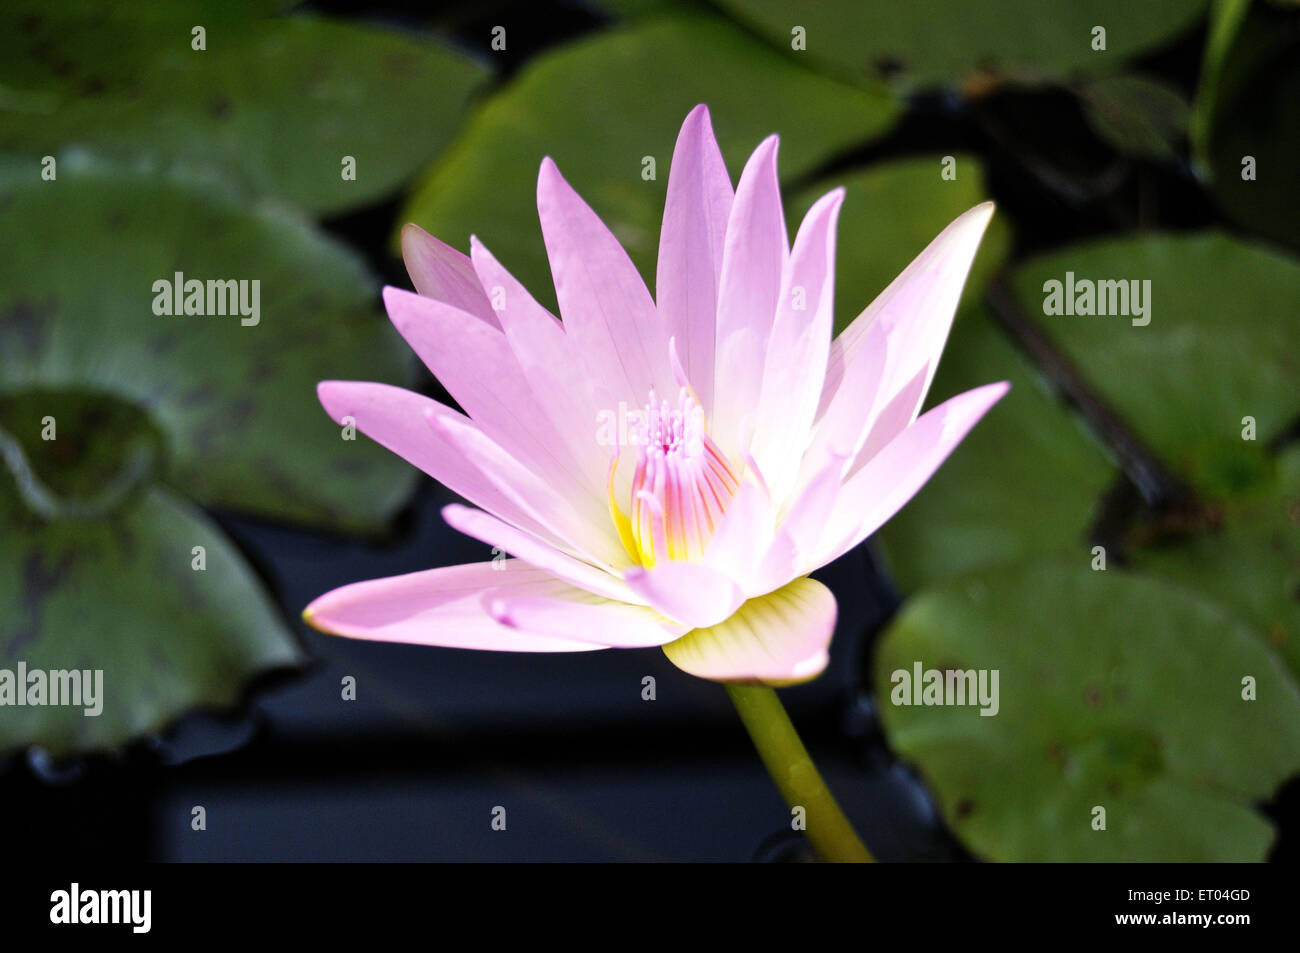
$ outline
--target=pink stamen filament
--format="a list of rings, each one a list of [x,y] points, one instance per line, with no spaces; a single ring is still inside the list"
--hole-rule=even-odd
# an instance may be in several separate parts
[[[738,479],[708,434],[704,415],[688,386],[680,388],[676,410],[651,392],[642,427],[637,435],[638,457],[631,489],[631,516],[628,524],[636,551],[630,555],[647,566],[661,560],[693,560],[701,558],[727,507],[739,487]]]

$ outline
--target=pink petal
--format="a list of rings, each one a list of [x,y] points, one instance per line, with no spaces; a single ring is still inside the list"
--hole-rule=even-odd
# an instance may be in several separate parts
[[[783,516],[775,539],[766,554],[759,575],[766,590],[789,579],[808,573],[821,564],[816,560],[818,544],[830,518],[840,491],[846,457],[829,452],[824,456],[813,477],[806,483]]]
[[[601,382],[611,397],[641,407],[653,387],[661,396],[677,393],[668,360],[668,332],[634,264],[609,229],[563,178],[551,159],[542,161],[538,182],[537,201],[542,230],[566,334],[584,360],[587,374]]]
[[[817,558],[822,565],[852,548],[880,527],[914,496],[976,423],[1009,390],[1009,384],[1001,382],[983,386],[956,396],[923,415],[875,456],[844,484],[828,522],[828,528],[838,531],[832,536],[823,538],[823,553]]]
[[[603,566],[609,570],[626,565],[630,561],[609,516],[607,505],[596,519],[588,518],[583,498],[575,499],[564,495],[526,465],[517,460],[483,432],[458,415],[446,413],[436,405],[426,410],[425,417],[430,427],[481,471],[512,504],[566,543],[559,548],[581,559]]]
[[[536,347],[548,350],[565,347],[564,340],[565,332],[562,323],[536,300],[518,280],[505,268],[476,236],[471,236],[471,263],[489,300],[498,299],[498,313],[503,330],[517,350],[529,351]]]
[[[485,512],[456,504],[443,507],[442,515],[449,525],[465,534],[506,552],[575,586],[609,599],[625,602],[640,602],[621,579],[585,562],[575,559]]]
[[[736,581],[746,596],[758,595],[769,590],[756,577],[763,558],[773,541],[776,524],[776,513],[771,498],[763,488],[753,481],[745,481],[732,500],[716,529],[705,554],[704,564]]]
[[[759,400],[766,349],[780,296],[788,245],[776,166],[778,137],[772,135],[758,146],[742,172],[726,228],[719,293],[715,361],[714,413],[710,428],[713,437],[728,455],[737,455],[744,418],[752,416]]]
[[[828,362],[828,374],[818,412],[812,443],[804,458],[802,485],[816,473],[809,468],[818,466],[830,454],[844,457],[846,466],[856,457],[877,415],[877,407],[889,344],[882,324],[874,323],[865,330],[866,337],[854,361]],[[829,376],[833,369],[836,377]]]
[[[479,318],[492,327],[499,327],[498,320],[480,283],[469,258],[414,224],[407,224],[402,228],[401,237],[402,255],[413,284],[421,295],[439,300]]]
[[[350,584],[320,596],[304,611],[304,618],[315,628],[333,634],[370,640],[486,650],[537,652],[586,651],[602,647],[597,643],[543,635],[501,625],[486,612],[481,601],[486,591],[532,597],[562,598],[572,588],[545,573],[508,559],[499,563],[479,563],[448,567]]]
[[[603,599],[589,594],[568,593],[562,598],[521,595],[508,591],[492,591],[483,597],[487,610],[499,623],[531,633],[562,639],[575,639],[592,642],[597,647],[638,648],[660,646],[680,636],[688,627],[665,619],[652,609]]]
[[[499,303],[499,318],[508,343],[537,403],[538,409],[546,414],[591,488],[598,494],[605,491],[611,449],[599,446],[593,435],[598,411],[615,404],[590,378],[574,372],[577,355],[560,322],[532,297],[477,239],[471,237],[471,254],[474,267],[491,299]]]
[[[900,387],[883,407],[878,407],[869,422],[869,426],[861,438],[857,453],[848,465],[847,475],[852,475],[906,429],[916,418],[917,402],[929,379],[929,364],[917,370],[911,379]]]
[[[829,660],[827,651],[834,629],[837,613],[834,597],[824,585],[809,578],[801,578],[772,593],[746,602],[734,615],[714,627],[695,630],[664,646],[664,652],[675,665],[692,675],[713,680],[788,684],[809,680],[822,672]]]
[[[834,277],[836,225],[845,190],[837,189],[820,198],[809,211],[799,229],[786,268],[781,294],[768,345],[752,452],[775,500],[784,500],[796,481],[802,456],[808,444],[822,392],[833,330]]]
[[[491,440],[517,459],[525,461],[567,498],[590,504],[589,513],[594,517],[604,511],[600,488],[592,486],[568,452],[565,438],[544,413],[538,413],[537,401],[503,333],[444,303],[387,286],[383,297],[393,324],[465,412]]]
[[[662,614],[693,627],[713,625],[728,617],[744,600],[744,595],[737,584],[724,573],[699,563],[683,562],[665,562],[650,568],[632,567],[626,570],[624,577],[630,589]]]
[[[995,206],[987,201],[962,214],[942,231],[836,340],[831,352],[831,363],[859,361],[869,326],[879,320],[889,340],[888,357],[881,391],[888,400],[925,368],[915,403],[910,409],[911,419],[915,419],[935,373],[969,269]]]
[[[461,496],[488,511],[552,544],[559,544],[559,538],[510,500],[471,462],[427,425],[425,414],[435,408],[448,415],[460,416],[457,412],[423,395],[381,383],[324,381],[317,386],[319,400],[329,415],[342,426],[346,417],[352,418],[357,429]],[[462,417],[466,426],[474,425]]]
[[[656,289],[658,309],[676,342],[681,364],[707,417],[712,411],[716,320],[725,231],[733,200],[733,188],[712,130],[708,108],[700,104],[686,117],[677,140],[670,169],[657,264]]]

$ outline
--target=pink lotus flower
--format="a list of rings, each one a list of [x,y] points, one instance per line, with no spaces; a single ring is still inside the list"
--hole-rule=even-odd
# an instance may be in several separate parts
[[[910,499],[1008,386],[992,384],[964,393],[918,417],[944,345],[964,281],[993,206],[986,202],[958,218],[833,342],[834,233],[844,191],[834,189],[810,209],[789,246],[777,179],[777,136],[764,140],[749,158],[734,192],[703,105],[688,115],[675,145],[660,241],[655,300],[617,240],[546,158],[540,168],[537,202],[563,323],[538,304],[476,238],[468,258],[412,225],[403,231],[403,254],[418,294],[388,287],[383,297],[394,325],[464,410],[382,383],[322,381],[318,397],[336,422],[351,416],[362,431],[477,506],[448,505],[442,513],[451,527],[516,557],[351,584],[317,598],[303,615],[322,631],[359,638],[476,649],[545,652],[660,646],[680,669],[713,680],[789,684],[821,673],[837,615],[833,594],[808,575],[866,539]]]

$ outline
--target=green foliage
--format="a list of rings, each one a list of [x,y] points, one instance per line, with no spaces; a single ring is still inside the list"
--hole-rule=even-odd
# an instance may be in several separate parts
[[[782,0],[720,0],[722,6],[769,38],[774,45],[844,74],[865,77],[891,75],[897,70],[908,83],[923,86],[957,82],[982,69],[1026,79],[1068,76],[1075,72],[1105,72],[1117,70],[1126,59],[1186,31],[1204,9],[1205,0],[1174,0],[1137,4],[1120,0],[1072,0],[1047,10],[1035,0],[983,0],[976,9],[961,0],[872,0],[831,0],[794,6]],[[792,51],[792,31],[797,25],[806,29],[806,52]],[[1093,49],[1093,29],[1105,28],[1105,51]]]
[[[810,73],[717,18],[679,15],[610,30],[540,57],[474,112],[459,138],[422,178],[399,222],[413,221],[456,247],[464,248],[475,233],[542,303],[555,303],[536,215],[535,186],[541,157],[548,155],[621,240],[644,276],[652,277],[672,149],[683,117],[699,102],[709,104],[718,138],[734,182],[753,147],[770,132],[781,132],[780,170],[786,181],[797,180],[840,152],[882,134],[897,116],[897,104],[878,90],[863,90]],[[654,179],[643,178],[647,157],[655,160]]]
[[[333,212],[370,202],[393,191],[449,140],[472,93],[487,71],[461,54],[404,33],[306,16],[260,16],[255,5],[192,2],[180,5],[25,3],[5,13],[11,25],[0,33],[0,150],[36,156],[55,154],[77,144],[110,155],[143,155],[213,164],[248,187],[314,211]],[[356,159],[355,179],[344,179],[344,156]],[[202,25],[204,50],[193,49],[195,24]]]
[[[919,764],[953,830],[980,856],[1003,861],[1247,861],[1263,859],[1272,837],[1271,826],[1253,807],[1300,766],[1300,691],[1277,658],[1259,643],[1248,626],[1216,604],[1174,584],[1117,572],[1094,572],[1079,558],[1068,563],[1043,560],[956,577],[915,597],[891,625],[877,651],[875,681],[886,729],[897,752]],[[974,706],[897,706],[888,703],[896,670],[911,672],[918,661],[928,670],[997,670],[999,709],[987,718]],[[1257,700],[1243,701],[1243,677],[1254,678]],[[1105,830],[1093,827],[1096,807],[1105,808]]]
[[[190,500],[328,528],[373,531],[382,525],[413,485],[411,468],[371,444],[345,441],[316,404],[313,385],[322,377],[357,376],[399,381],[409,376],[409,357],[373,306],[375,287],[359,260],[290,210],[271,203],[248,204],[222,183],[143,163],[127,167],[74,154],[60,157],[57,179],[43,182],[33,164],[16,160],[0,171],[0,222],[6,234],[23,235],[0,261],[0,426],[6,467],[0,471],[0,606],[0,650],[7,667],[102,669],[105,685],[104,714],[92,719],[60,707],[25,708],[3,720],[0,748],[36,743],[59,753],[118,745],[195,707],[231,704],[259,671],[299,660],[296,642],[239,552]],[[156,281],[171,285],[177,271],[191,278],[259,282],[258,309],[223,315],[158,314]],[[196,545],[205,550],[205,568],[193,568]]]

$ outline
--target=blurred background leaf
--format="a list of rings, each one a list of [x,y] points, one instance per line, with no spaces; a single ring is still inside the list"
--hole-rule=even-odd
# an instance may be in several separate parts
[[[1266,480],[1218,503],[1215,530],[1172,540],[1153,541],[1132,551],[1130,559],[1135,568],[1178,580],[1229,606],[1252,624],[1262,640],[1286,660],[1292,673],[1300,679],[1300,448],[1291,447],[1278,456]]]
[[[116,512],[103,519],[43,521],[24,511],[7,486],[0,494],[0,604],[9,608],[0,618],[0,639],[9,669],[20,659],[30,670],[102,669],[102,713],[85,718],[83,708],[54,706],[7,708],[0,722],[0,752],[35,744],[56,756],[119,746],[142,734],[156,732],[193,708],[231,707],[242,698],[253,675],[304,661],[297,643],[245,559],[211,520],[169,490],[155,486],[145,489]],[[205,547],[206,570],[192,570],[195,546]]]
[[[1214,231],[1195,234],[1117,238],[1077,245],[1029,260],[1016,270],[1012,282],[1023,309],[1033,315],[1106,400],[1126,418],[1162,459],[1207,494],[1222,495],[1242,491],[1267,472],[1260,459],[1264,442],[1282,433],[1296,416],[1300,372],[1300,341],[1294,332],[1295,301],[1300,300],[1300,263],[1268,249]],[[1046,280],[1065,281],[1067,270],[1078,280],[1112,279],[1150,281],[1150,325],[1135,328],[1126,316],[1043,316]],[[1244,416],[1256,418],[1259,437],[1254,443],[1243,439]]]
[[[1219,4],[1219,17],[1207,53],[1207,67],[1197,96],[1197,157],[1207,173],[1214,196],[1227,215],[1250,231],[1296,250],[1300,248],[1300,189],[1296,188],[1295,157],[1300,148],[1300,125],[1295,116],[1295,104],[1300,101],[1300,20],[1295,9],[1259,2],[1249,5],[1234,2]]]
[[[411,380],[412,362],[402,342],[375,308],[376,286],[356,255],[317,232],[307,220],[278,204],[244,202],[218,183],[150,165],[127,166],[71,154],[60,162],[57,182],[42,182],[28,163],[0,170],[0,222],[7,233],[24,235],[0,261],[0,394],[32,388],[73,388],[108,393],[144,409],[165,439],[164,481],[196,501],[317,526],[374,531],[392,514],[413,487],[415,474],[407,464],[366,441],[346,441],[317,404],[314,387],[320,379],[356,377],[398,383]],[[156,315],[154,282],[171,281],[178,271],[191,278],[260,281],[260,323],[245,327],[240,316]]]
[[[807,58],[837,73],[866,78],[897,77],[909,85],[920,87],[958,83],[977,71],[1021,78],[1062,78],[1078,71],[1107,72],[1119,69],[1125,60],[1190,28],[1205,7],[1205,0],[1173,0],[1136,4],[1123,0],[1076,0],[1047,8],[1034,0],[983,0],[976,11],[961,0],[932,0],[923,4],[907,0],[827,0],[794,6],[782,0],[719,0],[719,4],[766,36],[775,45],[791,52],[792,30],[797,24],[807,29]],[[1093,27],[1105,27],[1106,51],[1093,50]]]
[[[264,4],[190,2],[175,8],[147,5],[25,2],[5,15],[14,27],[0,32],[0,149],[39,156],[81,145],[111,155],[145,154],[217,164],[251,188],[317,212],[333,212],[363,204],[390,193],[450,139],[474,89],[487,77],[487,70],[460,53],[407,33],[308,16],[262,17],[255,10]],[[204,25],[206,50],[192,50],[191,28]],[[344,156],[355,158],[355,181],[342,178]]]
[[[255,573],[218,527],[185,499],[333,529],[378,531],[410,492],[415,476],[407,465],[363,441],[346,442],[314,402],[315,381],[348,373],[399,382],[410,379],[410,359],[374,306],[375,285],[356,255],[320,233],[301,214],[266,200],[248,201],[220,180],[140,160],[129,165],[70,152],[59,157],[56,180],[44,182],[32,161],[12,160],[0,168],[0,227],[23,237],[0,262],[0,433],[7,437],[6,471],[0,471],[0,604],[9,607],[0,626],[0,652],[33,668],[103,669],[105,713],[92,719],[66,707],[25,708],[2,720],[0,750],[34,743],[57,755],[121,745],[141,733],[156,732],[188,710],[234,705],[257,674],[304,660],[298,645]],[[154,282],[172,282],[177,271],[194,278],[260,281],[257,323],[245,327],[243,314],[158,315]]]
[[[1085,108],[1085,115],[1096,133],[1122,153],[1159,160],[1172,160],[1178,156],[1188,135],[1190,106],[1177,90],[1162,82],[1138,75],[1110,75],[1091,78],[1077,84],[1075,88]]]

